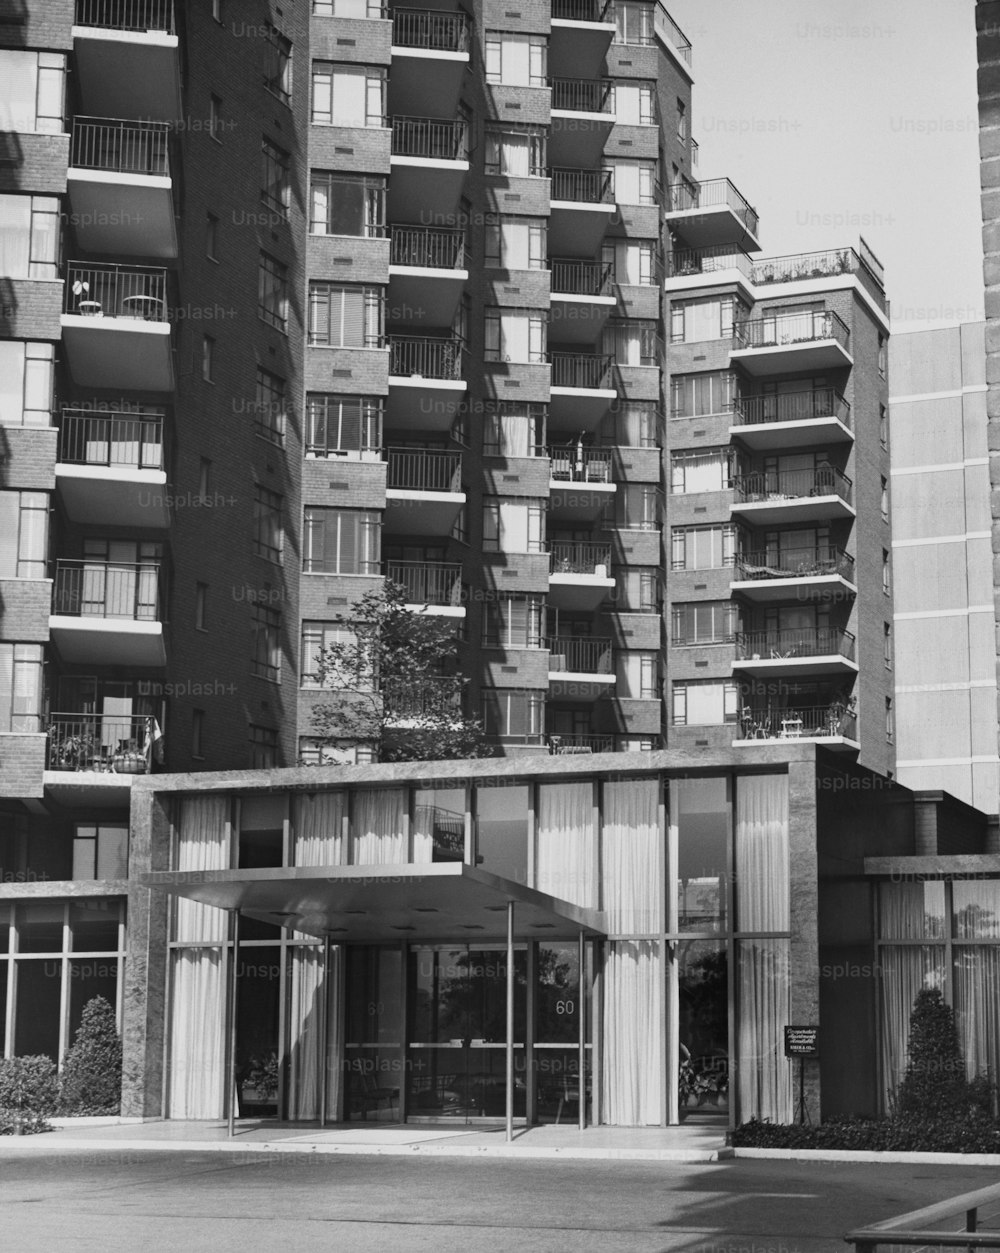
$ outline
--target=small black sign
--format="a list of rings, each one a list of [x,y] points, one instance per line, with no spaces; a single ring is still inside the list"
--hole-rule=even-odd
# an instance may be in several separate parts
[[[784,1053],[786,1057],[819,1058],[818,1026],[784,1026]]]

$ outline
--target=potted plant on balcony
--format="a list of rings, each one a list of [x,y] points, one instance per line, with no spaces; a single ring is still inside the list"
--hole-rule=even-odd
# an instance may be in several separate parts
[[[57,770],[78,771],[88,767],[98,751],[94,738],[88,733],[65,735],[59,738],[52,738],[50,746],[50,768]],[[50,736],[58,735],[58,731],[54,729],[50,731]]]
[[[112,772],[123,774],[140,774],[146,772],[146,757],[135,739],[121,740],[112,760]]]

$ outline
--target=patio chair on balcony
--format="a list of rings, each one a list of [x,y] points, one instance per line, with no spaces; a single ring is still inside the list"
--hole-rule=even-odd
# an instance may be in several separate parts
[[[606,460],[595,460],[588,462],[586,469],[586,480],[589,482],[606,483],[610,482],[610,462]]]
[[[551,463],[551,480],[572,480],[573,474],[573,463],[570,454],[568,453],[564,456],[553,456]]]

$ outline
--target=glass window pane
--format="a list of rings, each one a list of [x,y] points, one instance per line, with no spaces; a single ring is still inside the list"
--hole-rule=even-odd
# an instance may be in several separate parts
[[[529,789],[525,784],[501,787],[476,787],[477,847],[481,865],[489,872],[521,883],[527,883],[527,857]]]
[[[81,1023],[83,1010],[90,1000],[96,997],[103,997],[114,1011],[117,1003],[118,963],[116,958],[92,958],[84,960],[74,960],[69,963],[70,982],[69,995],[69,1029],[68,1044],[72,1044]]]
[[[59,1023],[62,975],[60,958],[17,962],[14,1049],[15,1055],[22,1056],[45,1054],[55,1061],[59,1060]]]
[[[1000,939],[1000,881],[973,880],[969,881],[954,881],[953,889],[954,936],[958,939]],[[924,884],[923,887],[937,886],[941,888],[943,899],[943,884]]]
[[[63,947],[63,902],[35,902],[18,904],[18,951],[26,953],[60,953]]]
[[[117,952],[119,947],[119,922],[120,908],[117,903],[102,900],[91,902],[75,902],[70,904],[71,949],[75,952]]]
[[[672,823],[677,833],[677,927],[679,931],[717,931],[727,929],[729,817],[725,778],[675,780],[670,783]]]

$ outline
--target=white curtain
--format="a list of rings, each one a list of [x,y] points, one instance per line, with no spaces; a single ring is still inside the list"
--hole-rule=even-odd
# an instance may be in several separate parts
[[[882,1069],[883,1103],[894,1092],[905,1071],[907,1057],[910,1019],[916,994],[924,988],[944,988],[943,949],[930,946],[883,946],[880,950],[880,984],[882,1043]]]
[[[983,880],[957,881],[953,884],[953,911],[955,922],[955,939],[966,939],[995,940],[1000,938],[1000,882]]]
[[[588,907],[596,906],[596,837],[593,784],[589,781],[584,783],[555,783],[539,785],[536,836],[535,888],[557,898]]]
[[[294,851],[294,865],[299,866],[343,865],[346,861],[343,837],[344,793],[335,791],[295,796],[292,810]]]
[[[401,788],[382,790],[358,790],[352,797],[351,850],[350,863],[356,865],[406,864],[408,857],[406,830],[407,790]]]
[[[966,1073],[970,1079],[979,1074],[987,1074],[994,1085],[1000,1075],[1000,949],[994,946],[979,945],[974,946],[956,946],[954,953],[954,1003],[959,1039],[966,1065]],[[985,883],[973,885],[995,890],[996,884]]]
[[[604,783],[601,840],[601,872],[604,908],[608,933],[657,933],[662,927],[663,887],[659,861],[661,839],[659,813],[659,781],[655,779],[635,779]]]
[[[738,1031],[737,1062],[738,1118],[741,1123],[755,1117],[788,1124],[793,1118],[791,1061],[783,1055],[783,1028],[790,1020],[789,941],[783,940],[738,941]]]
[[[229,864],[229,855],[227,825],[231,805],[227,797],[199,796],[182,799],[175,868],[178,872],[226,869]],[[174,939],[178,941],[203,942],[222,942],[226,937],[226,913],[222,910],[178,897]]]
[[[741,931],[786,931],[789,927],[788,779],[786,774],[740,776],[737,783],[735,844],[737,903],[736,926]]]
[[[604,970],[603,1050],[602,1071],[602,1121],[611,1125],[634,1126],[660,1124],[663,1078],[659,1043],[661,1038],[660,1011],[664,980],[660,961],[658,940],[610,941],[607,946]]]
[[[289,1083],[288,1117],[293,1120],[318,1119],[319,1103],[322,1030],[323,972],[323,947],[318,945],[304,946],[293,948],[290,960]]]

